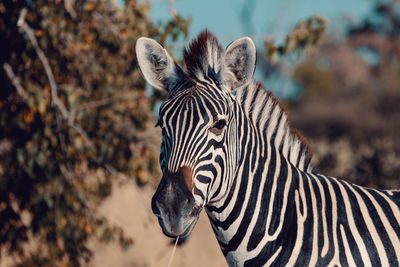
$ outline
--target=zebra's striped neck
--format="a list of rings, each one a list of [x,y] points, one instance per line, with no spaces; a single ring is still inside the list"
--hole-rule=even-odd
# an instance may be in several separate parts
[[[291,236],[284,233],[289,232],[297,220],[295,201],[295,193],[299,186],[302,174],[307,174],[289,162],[287,158],[279,151],[279,147],[264,142],[260,133],[257,128],[248,117],[243,109],[239,109],[237,116],[237,124],[241,127],[238,139],[238,144],[242,149],[238,150],[239,156],[237,169],[235,175],[232,179],[232,185],[226,197],[218,203],[214,203],[206,209],[212,225],[222,250],[229,263],[241,262],[261,253],[265,256],[271,251],[271,258],[277,246],[281,246],[286,242],[290,244]],[[266,215],[257,219],[253,215],[261,212]]]
[[[237,100],[241,105],[246,115],[260,132],[260,135],[264,144],[261,152],[264,156],[266,147],[266,142],[268,142],[281,152],[284,157],[291,163],[298,168],[303,171],[311,172],[310,159],[311,161],[311,153],[302,135],[296,130],[291,128],[288,121],[288,114],[284,107],[281,106],[279,101],[272,93],[265,90],[261,83],[256,83],[252,82],[248,86],[237,92]]]
[[[296,218],[294,202],[295,192],[301,176],[311,169],[309,165],[310,157],[306,146],[299,136],[290,129],[286,112],[279,104],[279,102],[272,94],[267,92],[260,84],[251,83],[249,86],[237,92],[237,105],[241,106],[236,110],[236,128],[238,132],[237,141],[238,146],[237,153],[238,162],[236,172],[231,179],[231,186],[219,203],[212,203],[212,207],[208,206],[207,211],[223,252],[229,261],[231,256],[233,261],[237,261],[241,255],[228,253],[230,251],[245,251],[252,250],[255,255],[264,247],[259,245],[262,234],[267,233],[271,241],[276,240],[276,236],[282,232],[282,227],[288,232],[291,224],[283,224],[283,216],[290,216],[295,222]],[[252,220],[252,213],[262,212],[268,215],[262,221]],[[276,242],[271,242],[271,251],[275,245]],[[248,229],[253,229],[251,233],[247,233]],[[276,199],[284,200],[276,202]],[[288,175],[293,173],[297,175]]]

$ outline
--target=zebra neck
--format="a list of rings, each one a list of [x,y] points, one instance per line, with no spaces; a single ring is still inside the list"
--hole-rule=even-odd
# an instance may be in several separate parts
[[[269,144],[280,150],[280,153],[292,164],[301,170],[310,172],[311,168],[310,164],[311,154],[304,139],[298,131],[290,127],[288,120],[288,114],[285,108],[281,106],[280,102],[272,93],[267,91],[260,83],[252,83],[237,92],[237,99],[247,117],[255,127],[261,136],[262,148],[261,152],[264,156]]]
[[[262,250],[266,250],[262,255],[267,255],[269,250],[274,254],[276,246],[282,246],[286,243],[292,244],[288,240],[292,236],[284,234],[291,228],[291,224],[297,221],[296,213],[295,192],[301,179],[300,170],[294,168],[274,147],[268,154],[269,160],[254,155],[259,154],[257,150],[248,150],[247,158],[252,160],[244,161],[239,168],[238,175],[234,181],[231,191],[224,204],[218,208],[212,207],[206,207],[213,228],[222,250],[228,261],[237,262],[251,258]],[[260,217],[259,213],[266,214]]]

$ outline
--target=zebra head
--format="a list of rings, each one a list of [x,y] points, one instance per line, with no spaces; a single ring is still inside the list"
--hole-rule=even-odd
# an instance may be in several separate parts
[[[160,108],[158,124],[162,130],[162,141],[160,157],[160,163],[163,174],[161,181],[152,200],[152,210],[158,218],[165,235],[172,237],[189,235],[195,224],[203,207],[223,198],[223,192],[228,192],[229,184],[235,171],[238,142],[236,133],[237,125],[235,113],[238,107],[233,92],[239,88],[246,86],[251,82],[255,70],[256,50],[254,45],[250,38],[242,38],[230,44],[224,52],[213,35],[206,31],[199,35],[184,52],[185,71],[179,66],[162,46],[152,39],[142,37],[137,41],[136,50],[139,65],[147,82],[157,89],[169,91],[169,98]]]

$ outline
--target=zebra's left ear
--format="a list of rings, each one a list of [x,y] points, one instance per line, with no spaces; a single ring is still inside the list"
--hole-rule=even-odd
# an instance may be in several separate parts
[[[156,88],[162,90],[162,89],[166,90],[170,92],[173,87],[181,80],[184,75],[182,69],[176,64],[172,58],[164,48],[157,42],[155,40],[144,37],[142,37],[137,40],[136,47],[136,53],[139,66],[147,82]]]
[[[222,81],[225,87],[233,91],[234,91],[249,84],[252,80],[254,74],[256,62],[256,48],[252,40],[248,37],[244,37],[237,40],[230,44],[227,48],[224,54],[222,61]]]

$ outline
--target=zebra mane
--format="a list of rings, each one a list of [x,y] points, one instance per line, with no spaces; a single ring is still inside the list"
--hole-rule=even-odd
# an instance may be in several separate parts
[[[194,76],[199,79],[202,79],[208,75],[209,66],[211,67],[215,73],[219,73],[221,68],[221,60],[223,53],[223,48],[219,44],[217,38],[211,33],[206,30],[201,32],[195,40],[193,40],[189,47],[184,49],[184,60],[189,78]]]
[[[261,83],[252,82],[247,86],[237,92],[237,99],[250,120],[252,120],[255,126],[262,131],[260,133],[264,138],[264,142],[271,140],[270,142],[275,145],[275,148],[281,150],[281,153],[295,166],[304,171],[311,171],[310,161],[312,156],[312,152],[304,138],[297,129],[291,128],[286,107],[282,106],[278,98],[274,96],[272,92],[265,89]],[[263,156],[265,152],[265,145],[262,149]]]

